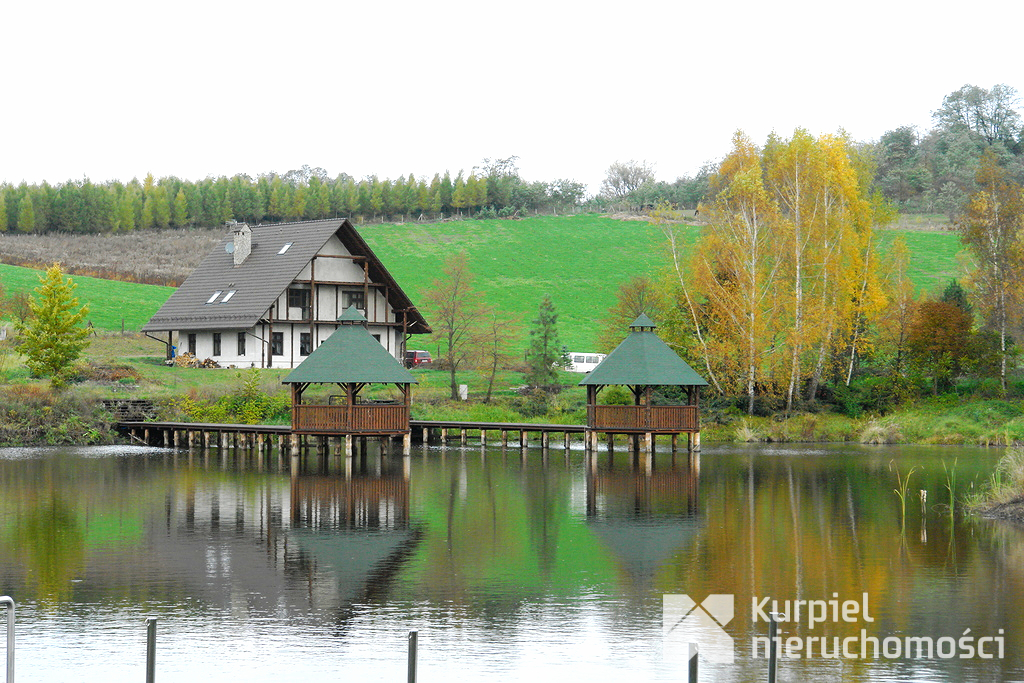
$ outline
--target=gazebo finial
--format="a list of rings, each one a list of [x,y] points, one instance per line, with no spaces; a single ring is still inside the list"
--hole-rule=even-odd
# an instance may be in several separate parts
[[[359,324],[365,326],[368,322],[365,316],[354,306],[349,306],[338,319],[338,322],[344,325],[347,324]]]
[[[646,330],[653,331],[657,326],[650,317],[645,314],[647,313],[641,313],[631,325],[629,326],[632,331],[644,331]]]

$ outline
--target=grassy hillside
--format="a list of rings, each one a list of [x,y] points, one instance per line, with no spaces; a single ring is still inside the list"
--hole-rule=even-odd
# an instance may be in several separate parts
[[[139,284],[81,276],[72,276],[73,282],[77,284],[76,295],[82,303],[88,303],[90,307],[89,319],[99,330],[121,330],[123,319],[125,329],[135,331],[142,327],[175,290],[171,287]],[[23,291],[32,292],[40,283],[39,278],[43,271],[23,267],[0,264],[0,281],[8,293]]]
[[[360,227],[360,231],[413,300],[422,303],[446,256],[465,248],[471,270],[476,275],[475,288],[484,293],[487,302],[505,313],[519,315],[526,326],[534,319],[543,295],[550,294],[558,312],[561,341],[574,350],[589,350],[594,343],[598,322],[613,304],[618,285],[635,275],[656,273],[669,264],[661,230],[642,221],[625,221],[587,215],[560,217],[539,217],[518,221],[497,220],[452,222],[428,225],[407,224]]]
[[[556,217],[534,217],[518,221],[474,220],[429,224],[362,225],[358,229],[413,300],[421,303],[433,280],[439,276],[445,256],[465,248],[478,290],[484,294],[488,303],[506,313],[520,316],[525,330],[535,316],[541,297],[550,293],[557,308],[562,341],[573,350],[592,350],[599,322],[613,303],[618,285],[634,275],[658,275],[670,265],[661,229],[642,221],[625,221],[591,215]],[[80,299],[92,306],[90,317],[99,329],[120,330],[122,317],[128,330],[138,330],[168,297],[173,289],[75,276]],[[941,290],[951,277],[963,277],[957,256],[961,248],[956,234],[943,231],[892,230],[882,232],[883,246],[897,233],[905,237],[912,255],[912,276],[919,289],[930,292]],[[9,291],[32,290],[38,283],[36,270],[0,265],[0,280]],[[679,228],[695,241],[699,229],[691,225]],[[428,339],[413,340],[413,346],[434,349]]]

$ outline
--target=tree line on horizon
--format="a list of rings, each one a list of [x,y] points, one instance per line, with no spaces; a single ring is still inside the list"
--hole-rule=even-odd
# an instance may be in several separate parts
[[[645,212],[664,202],[678,209],[697,209],[707,196],[721,160],[704,163],[694,176],[687,175],[670,182],[657,180],[654,166],[643,161],[615,161],[607,168],[599,193],[587,198],[585,185],[574,180],[530,181],[521,178],[514,156],[503,159],[485,159],[468,173],[435,173],[431,179],[410,174],[393,179],[370,176],[359,180],[343,172],[332,178],[324,169],[306,166],[280,174],[272,172],[253,178],[244,174],[195,181],[148,175],[141,181],[94,183],[87,179],[56,184],[0,184],[0,232],[41,233],[45,232],[100,233],[157,228],[215,227],[231,219],[256,223],[307,220],[345,216],[360,221],[436,220],[453,217],[508,218],[529,214],[574,212],[579,210]],[[898,210],[913,213],[944,213],[953,221],[970,194],[977,190],[976,176],[983,154],[990,149],[1014,180],[1024,183],[1024,125],[1016,108],[1019,104],[1018,91],[1002,83],[989,89],[969,84],[946,96],[933,114],[934,128],[921,134],[913,125],[892,129],[873,142],[850,142],[867,165],[872,187]]]
[[[467,174],[436,173],[431,180],[410,176],[390,179],[373,176],[359,180],[343,173],[331,179],[323,168],[304,167],[283,174],[271,173],[254,178],[244,174],[193,181],[171,177],[155,178],[151,173],[141,181],[94,183],[87,179],[55,185],[39,184],[0,185],[0,232],[41,233],[55,231],[78,233],[126,232],[137,229],[212,227],[233,219],[252,223],[313,220],[344,216],[363,221],[390,220],[433,220],[452,216],[509,217],[529,213],[574,211],[584,199],[585,185],[569,179],[530,182],[520,178],[515,157],[504,159],[485,159],[483,165]]]

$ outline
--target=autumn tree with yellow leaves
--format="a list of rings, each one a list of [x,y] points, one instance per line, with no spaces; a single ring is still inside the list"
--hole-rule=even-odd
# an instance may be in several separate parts
[[[752,413],[756,394],[784,397],[787,411],[791,410],[805,386],[813,399],[821,383],[834,377],[849,383],[857,355],[867,349],[867,326],[887,303],[877,273],[877,246],[873,228],[883,215],[881,203],[873,201],[868,192],[868,166],[856,153],[845,134],[814,136],[799,128],[788,140],[772,135],[760,150],[743,132],[735,135],[732,149],[711,181],[710,199],[700,209],[706,225],[684,275],[677,269],[705,361],[726,393],[743,393]]]
[[[1008,360],[1010,354],[1011,320],[1019,316],[1023,297],[1021,280],[1024,275],[1024,188],[1012,180],[1006,170],[1000,166],[996,153],[990,147],[982,156],[976,179],[979,190],[971,196],[958,225],[962,240],[975,258],[975,268],[970,281],[987,327],[998,333],[1000,348],[1000,380],[1002,391],[1006,391]]]

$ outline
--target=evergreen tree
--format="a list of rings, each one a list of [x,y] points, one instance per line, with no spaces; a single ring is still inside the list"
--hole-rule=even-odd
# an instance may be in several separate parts
[[[559,341],[557,326],[557,314],[550,296],[546,294],[540,303],[538,315],[532,324],[526,358],[529,369],[526,379],[531,386],[553,385],[557,379],[557,367],[565,367],[565,353]]]
[[[26,358],[26,364],[34,375],[51,378],[52,385],[57,386],[64,384],[71,367],[88,345],[89,329],[83,325],[89,306],[80,306],[78,298],[73,295],[76,286],[70,278],[65,278],[59,264],[55,263],[40,278],[41,283],[29,303],[31,314],[27,321],[16,325],[20,336],[19,349]]]
[[[7,200],[7,192],[0,189],[0,232],[6,232],[8,228],[8,220],[6,200]]]
[[[172,208],[172,216],[171,221],[175,227],[182,228],[188,224],[188,204],[184,189],[179,189],[174,201]]]
[[[136,226],[133,194],[127,191],[121,195],[118,201],[115,222],[115,231],[129,231],[134,230]]]
[[[19,232],[32,232],[35,227],[35,214],[33,204],[32,197],[26,193],[19,203],[18,223],[17,225]]]

